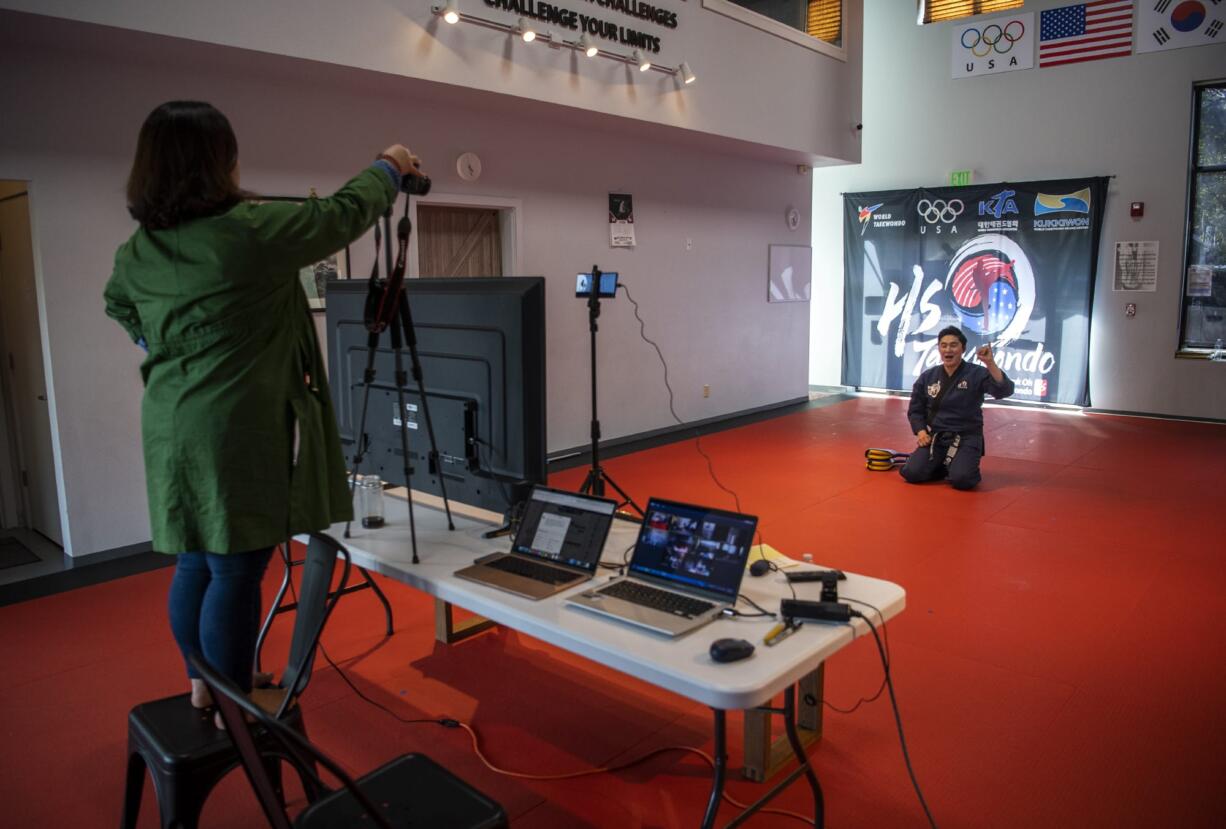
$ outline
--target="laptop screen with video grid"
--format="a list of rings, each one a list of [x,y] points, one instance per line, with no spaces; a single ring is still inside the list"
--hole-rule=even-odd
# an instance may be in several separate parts
[[[757,523],[756,517],[653,498],[649,500],[644,520],[629,568],[630,573],[662,579],[676,584],[711,591],[733,602],[739,589]]]
[[[536,487],[528,501],[512,546],[513,552],[594,572],[599,561],[616,506],[613,501],[540,487]]]

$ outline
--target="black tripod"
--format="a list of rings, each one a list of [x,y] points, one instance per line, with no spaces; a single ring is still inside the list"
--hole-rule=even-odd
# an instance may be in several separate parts
[[[367,363],[363,378],[363,403],[353,463],[351,492],[355,489],[359,470],[370,442],[365,430],[370,391],[376,376],[374,364],[382,331],[389,330],[394,358],[404,482],[407,492],[412,548],[412,563],[419,563],[412,496],[408,414],[405,402],[405,389],[408,384],[408,376],[404,370],[402,351],[406,344],[409,350],[412,376],[416,382],[430,447],[428,458],[429,468],[438,475],[449,530],[455,529],[452,518],[425,389],[409,302],[403,288],[408,242],[412,227],[409,217],[409,198],[406,194],[404,213],[397,226],[398,252],[394,267],[392,263],[390,232],[391,208],[382,216],[384,251],[389,276],[386,281],[378,278],[380,237],[379,226],[375,228],[376,254],[365,311],[365,324],[368,330]],[[347,521],[344,537],[351,537]]]
[[[616,509],[620,510],[629,504],[640,517],[644,516],[643,510],[601,467],[599,459],[600,423],[598,417],[597,392],[597,344],[598,318],[600,314],[600,294],[601,272],[597,266],[592,267],[590,289],[587,297],[591,348],[591,386],[592,408],[591,435],[591,467],[579,491],[583,493],[604,497],[606,484],[614,490],[621,498]]]

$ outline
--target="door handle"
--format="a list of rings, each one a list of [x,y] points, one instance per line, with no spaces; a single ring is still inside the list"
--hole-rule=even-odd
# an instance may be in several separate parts
[[[41,401],[45,401],[46,400],[46,396],[42,394],[38,395],[37,394],[37,399]]]

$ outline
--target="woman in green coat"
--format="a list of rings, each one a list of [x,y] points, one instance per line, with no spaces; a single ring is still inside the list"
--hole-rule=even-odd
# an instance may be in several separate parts
[[[240,190],[237,143],[227,118],[209,104],[178,100],[155,108],[142,126],[127,190],[129,212],[141,226],[116,254],[114,270],[105,290],[106,310],[148,354],[140,369],[144,385],[141,426],[154,550],[179,555],[169,598],[171,628],[184,657],[201,655],[241,687],[249,691],[260,615],[260,584],[274,546],[297,533],[321,530],[352,515],[352,507],[341,449],[315,330],[298,275],[300,268],[323,259],[362,235],[393,202],[404,174],[420,175],[415,156],[396,144],[331,197],[299,203],[257,203]],[[188,664],[194,706],[212,704],[202,683]]]

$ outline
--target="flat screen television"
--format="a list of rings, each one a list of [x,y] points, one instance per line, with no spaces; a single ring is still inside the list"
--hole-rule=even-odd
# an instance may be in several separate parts
[[[428,404],[439,452],[439,464],[429,463],[430,446],[407,343],[402,350],[404,371],[408,374],[402,413],[397,398],[395,365],[389,330],[381,335],[375,357],[375,378],[371,385],[365,429],[369,447],[359,470],[400,486],[408,483],[414,491],[442,494],[440,479],[445,480],[448,499],[500,512],[507,510],[518,482],[546,483],[545,293],[543,277],[409,278],[404,283],[410,306]],[[368,353],[368,333],[363,322],[368,286],[367,280],[330,280],[325,291],[329,380],[344,452],[351,469],[363,405],[363,382]],[[411,478],[406,483],[399,424],[407,416]]]

